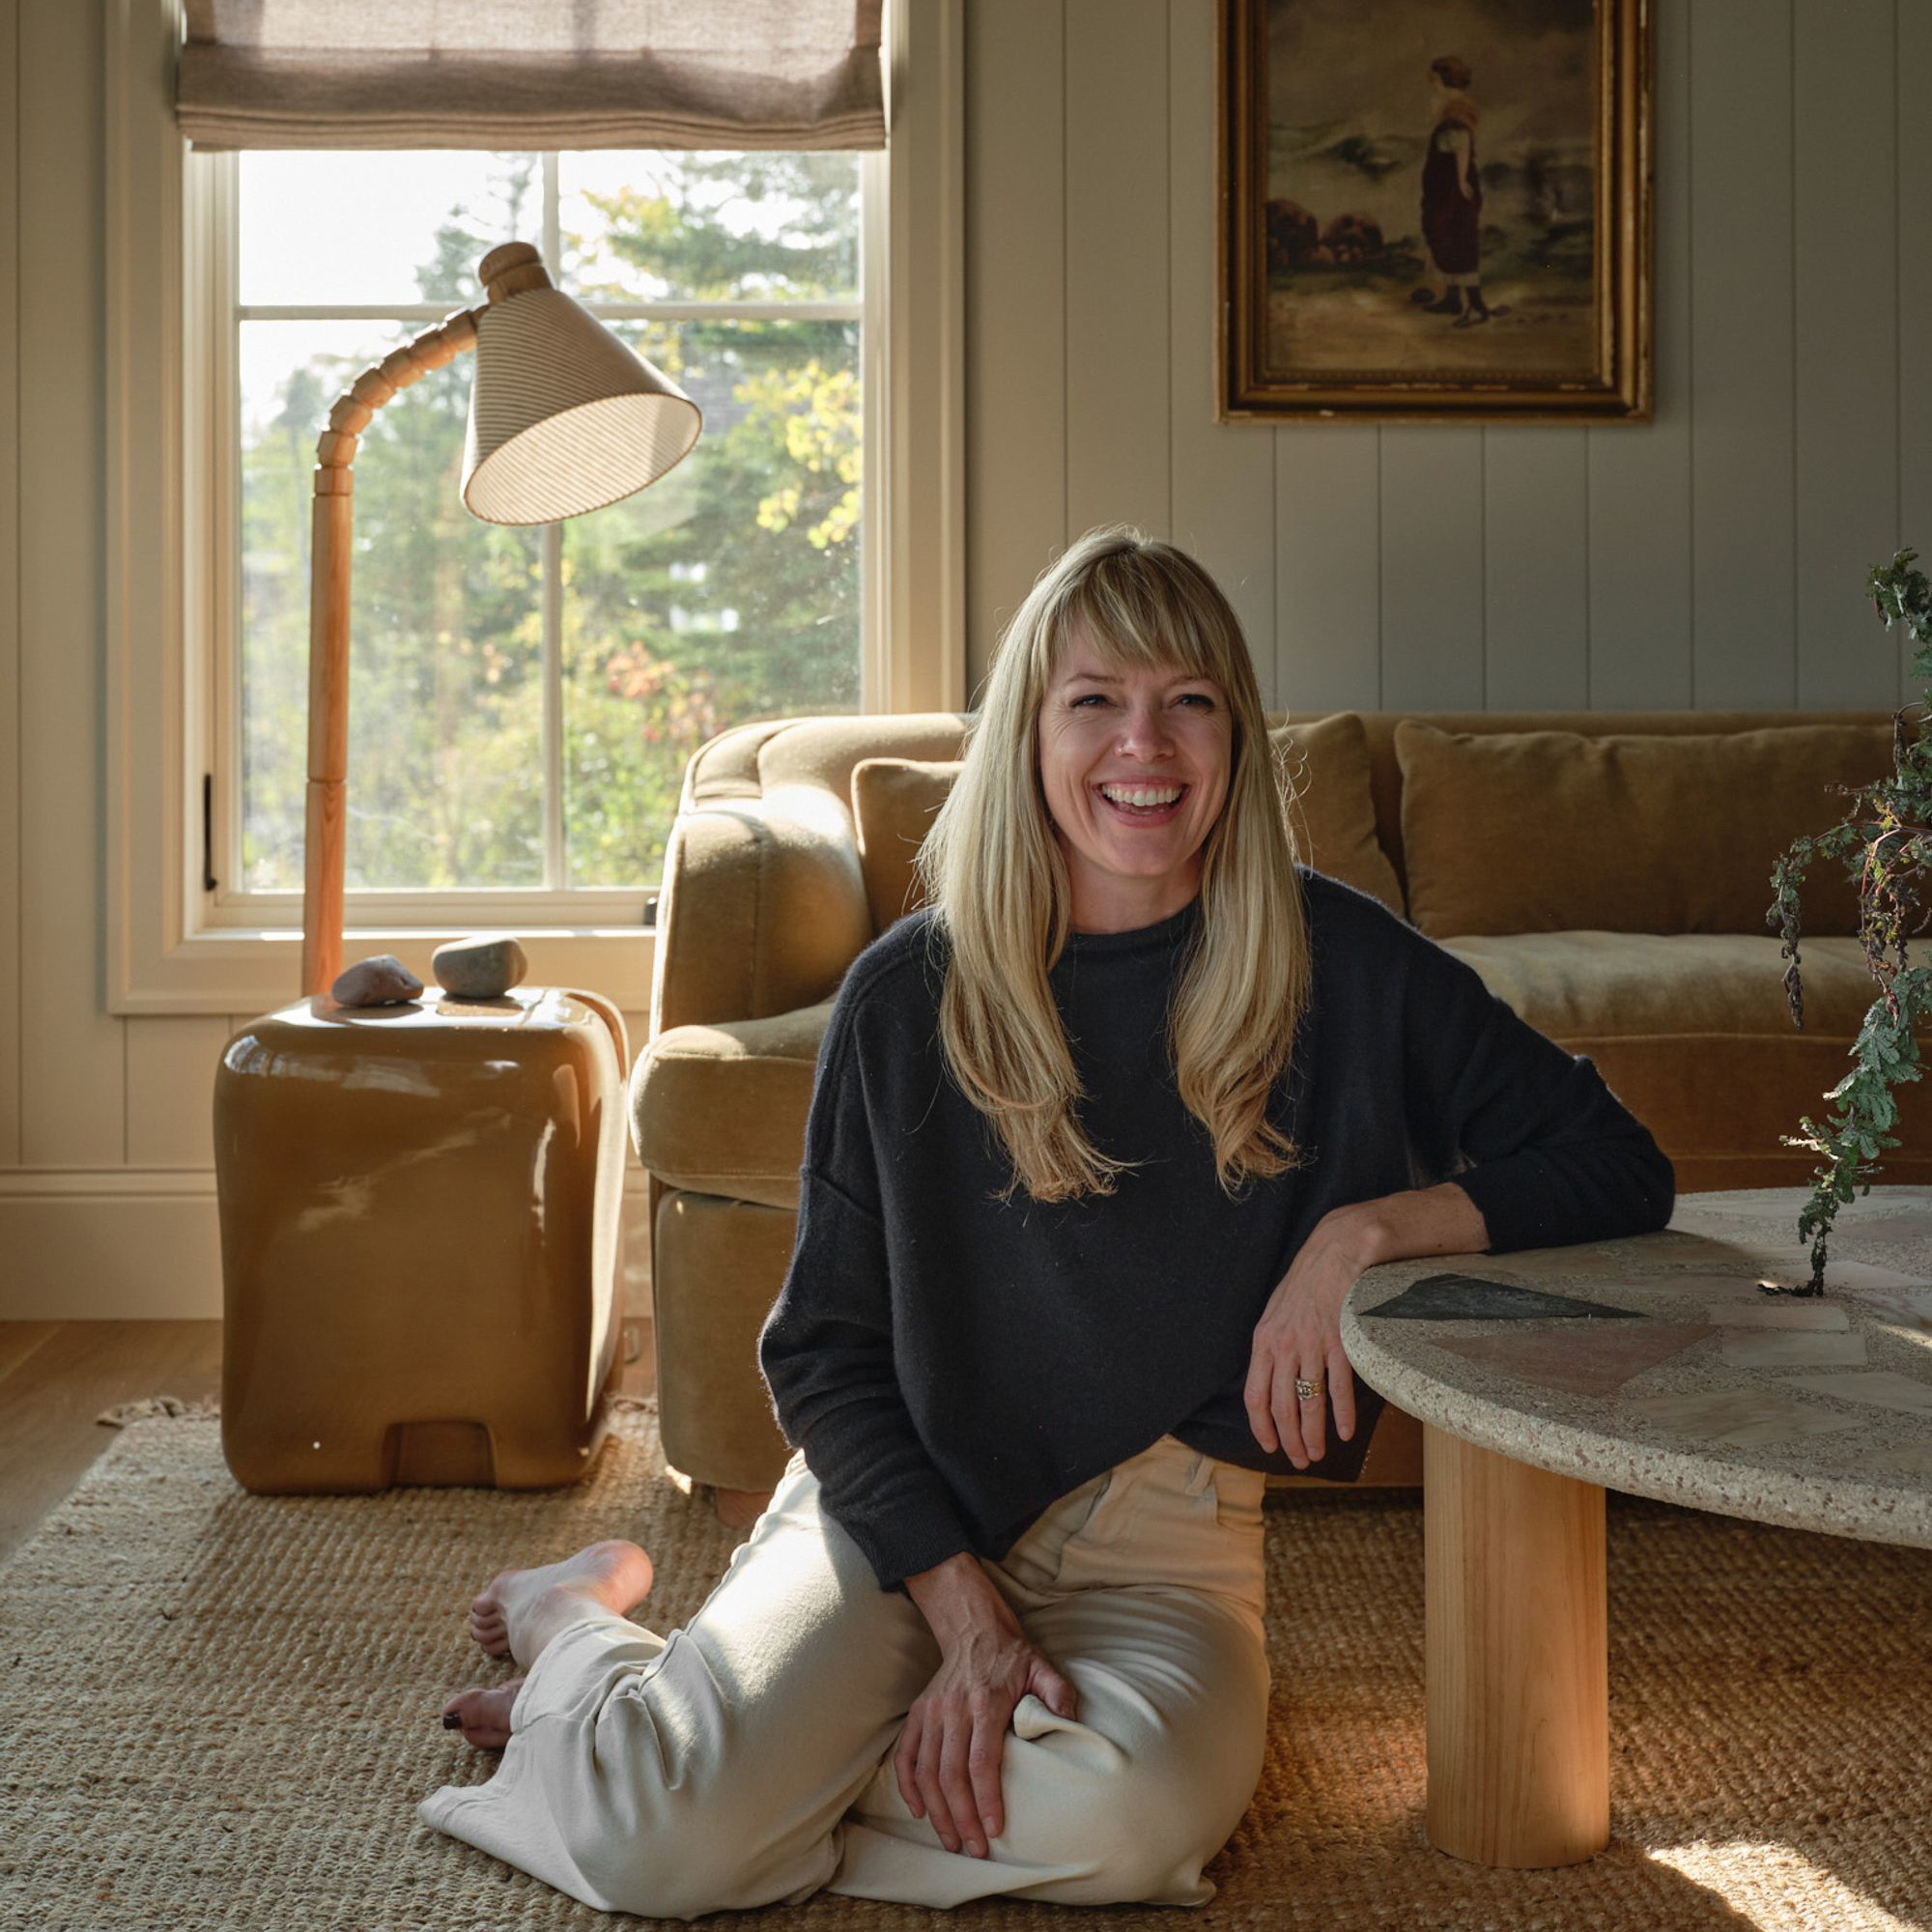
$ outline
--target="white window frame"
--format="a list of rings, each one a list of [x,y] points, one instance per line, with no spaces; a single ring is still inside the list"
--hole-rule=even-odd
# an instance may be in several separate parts
[[[212,566],[211,517],[232,513],[234,422],[228,280],[206,240],[211,223],[232,228],[235,165],[188,153],[173,115],[172,79],[183,0],[106,0],[107,905],[104,989],[111,1013],[239,1014],[286,1004],[299,992],[299,895],[274,910],[242,913],[204,887],[202,787],[216,731],[226,728],[211,640],[233,622],[234,583]],[[868,325],[864,332],[863,703],[867,711],[958,710],[965,702],[963,576],[963,0],[887,0],[889,149],[868,156],[862,259]],[[346,953],[395,952],[426,978],[430,951],[452,933],[510,924],[524,937],[532,982],[592,985],[638,1011],[648,1004],[655,938],[640,921],[642,894],[588,890],[556,895],[351,895]]]
[[[242,752],[239,535],[242,512],[238,420],[238,320],[361,321],[420,331],[447,318],[453,303],[248,305],[240,301],[239,154],[224,152],[184,157],[185,259],[204,265],[203,302],[187,310],[185,351],[207,379],[210,463],[205,484],[185,492],[188,610],[203,605],[210,621],[187,632],[210,639],[204,770],[216,774],[206,835],[211,877],[203,923],[235,930],[299,928],[301,892],[242,887]],[[651,881],[632,887],[352,891],[346,896],[347,917],[355,925],[523,929],[581,925],[635,929],[646,925]],[[878,242],[861,234],[861,289],[854,298],[794,301],[591,301],[588,311],[609,324],[708,318],[855,321],[861,325],[861,355],[885,324],[885,292]],[[566,871],[559,581],[562,528],[541,526],[544,693],[538,753],[545,774],[545,869],[554,880]],[[860,710],[881,709],[873,699],[886,673],[878,655],[883,628],[862,566],[884,538],[879,494],[861,489]],[[542,227],[534,239],[554,272],[561,258],[557,155],[541,154]],[[884,153],[857,155],[862,230],[873,230],[887,183]],[[868,476],[880,458],[880,416],[868,408],[862,419],[862,468]],[[463,307],[480,306],[480,289]]]

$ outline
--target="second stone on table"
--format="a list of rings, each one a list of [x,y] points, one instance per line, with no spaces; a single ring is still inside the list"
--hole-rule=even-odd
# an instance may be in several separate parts
[[[470,936],[437,947],[431,958],[436,980],[447,994],[464,999],[497,998],[524,980],[528,968],[526,955],[516,937],[501,933]]]

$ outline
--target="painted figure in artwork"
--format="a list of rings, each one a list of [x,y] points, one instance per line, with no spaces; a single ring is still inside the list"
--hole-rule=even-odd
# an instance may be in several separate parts
[[[1433,265],[1444,284],[1440,297],[1426,305],[1430,312],[1454,315],[1459,329],[1491,320],[1480,288],[1482,189],[1477,157],[1478,110],[1469,95],[1473,73],[1463,59],[1447,54],[1431,63],[1431,84],[1434,123],[1427,146],[1421,181],[1421,225]]]

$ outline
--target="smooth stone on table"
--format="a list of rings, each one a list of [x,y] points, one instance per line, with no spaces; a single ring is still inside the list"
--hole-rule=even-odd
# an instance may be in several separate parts
[[[498,998],[523,980],[527,971],[527,958],[516,938],[508,934],[485,934],[449,942],[436,949],[431,960],[439,983],[446,993],[459,998],[477,999]]]
[[[364,1008],[410,1002],[422,992],[423,984],[401,960],[389,953],[366,957],[344,970],[330,985],[330,998],[338,1007]]]

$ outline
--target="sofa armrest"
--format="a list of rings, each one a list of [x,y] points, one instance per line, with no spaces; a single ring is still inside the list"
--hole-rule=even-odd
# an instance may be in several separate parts
[[[693,799],[688,792],[669,838],[660,901],[651,1012],[652,1037],[681,1025],[770,1017],[827,1001],[873,933],[851,819],[842,802],[824,786],[799,782],[770,787],[756,794]]]
[[[797,1208],[800,1165],[818,1050],[833,1009],[829,1001],[768,1018],[675,1028],[657,1036],[639,1058],[630,1088],[633,1140],[642,1165],[665,1186],[782,1208]]]

